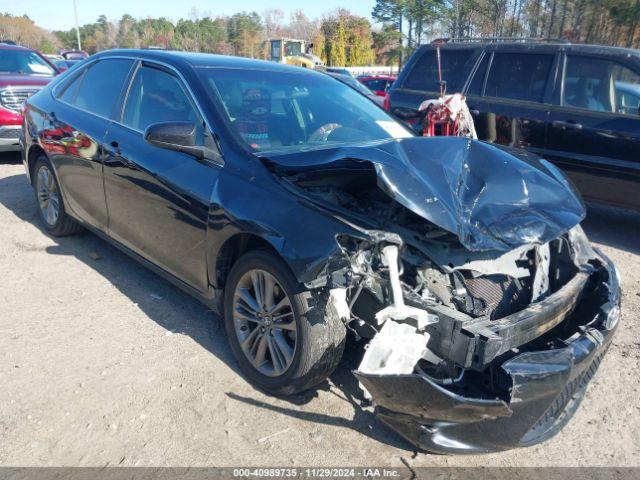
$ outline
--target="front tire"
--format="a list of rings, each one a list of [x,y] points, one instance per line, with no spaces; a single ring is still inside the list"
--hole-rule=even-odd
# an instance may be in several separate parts
[[[76,234],[82,231],[82,227],[69,216],[66,212],[64,203],[61,194],[58,182],[48,158],[44,155],[40,155],[37,159],[33,172],[34,176],[33,185],[36,198],[38,213],[41,221],[48,233],[54,236],[64,236]]]
[[[341,360],[346,336],[346,328],[342,321],[334,316],[326,316],[327,297],[316,292],[311,292],[298,283],[286,264],[274,254],[264,251],[254,251],[246,254],[235,263],[227,279],[224,300],[224,317],[226,330],[232,350],[245,376],[254,384],[266,392],[277,395],[291,395],[308,389],[320,383],[330,375]]]

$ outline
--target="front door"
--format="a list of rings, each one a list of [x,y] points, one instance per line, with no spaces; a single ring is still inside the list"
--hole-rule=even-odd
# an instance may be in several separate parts
[[[197,125],[203,143],[205,134],[204,122],[180,79],[171,72],[161,67],[143,62],[135,74],[123,110],[121,122],[112,122],[105,137],[105,191],[109,214],[108,233],[116,240],[199,291],[206,292],[208,285],[205,241],[211,194],[219,173],[219,167],[206,161],[200,161],[189,155],[153,146],[144,140],[144,131],[150,124],[174,121],[190,121]]]

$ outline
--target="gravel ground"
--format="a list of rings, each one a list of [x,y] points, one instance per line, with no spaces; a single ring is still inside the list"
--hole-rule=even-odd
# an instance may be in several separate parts
[[[444,456],[414,453],[410,445],[358,407],[358,387],[349,372],[358,362],[359,350],[351,345],[337,373],[317,389],[287,400],[270,397],[255,390],[240,375],[226,341],[223,325],[207,308],[89,233],[57,240],[46,235],[37,222],[34,198],[18,157],[11,155],[0,156],[0,466],[242,466],[404,466],[402,460],[413,466],[640,466],[640,329],[637,318],[640,307],[640,215],[600,207],[591,209],[585,225],[590,238],[615,260],[622,273],[624,290],[622,323],[613,344],[573,421],[554,439],[531,448],[490,455]]]

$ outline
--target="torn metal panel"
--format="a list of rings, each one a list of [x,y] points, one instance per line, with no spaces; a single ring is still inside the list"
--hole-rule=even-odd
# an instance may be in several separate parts
[[[527,244],[544,244],[564,233],[579,223],[585,216],[584,205],[572,185],[558,169],[548,162],[519,151],[505,149],[481,142],[463,138],[412,138],[374,142],[357,146],[345,146],[292,153],[270,153],[267,161],[287,171],[303,172],[322,168],[331,170],[361,168],[367,163],[373,166],[381,189],[403,206],[443,229],[455,234],[467,249],[473,251],[493,250],[508,251]]]
[[[463,264],[455,265],[451,270],[467,270],[486,275],[491,275],[500,274],[507,275],[513,278],[522,278],[530,276],[529,270],[523,267],[518,265],[518,262],[524,260],[529,252],[534,247],[531,245],[525,245],[511,251],[501,254],[495,258],[491,259],[475,259]]]

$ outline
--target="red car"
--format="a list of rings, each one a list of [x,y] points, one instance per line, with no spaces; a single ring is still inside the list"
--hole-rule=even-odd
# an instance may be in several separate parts
[[[42,88],[58,74],[59,70],[37,51],[21,46],[0,43],[0,152],[13,151],[19,151],[22,120],[21,110],[25,100]]]
[[[377,95],[385,98],[387,92],[396,80],[396,76],[386,75],[375,75],[373,76],[361,76],[357,78],[363,84]]]

